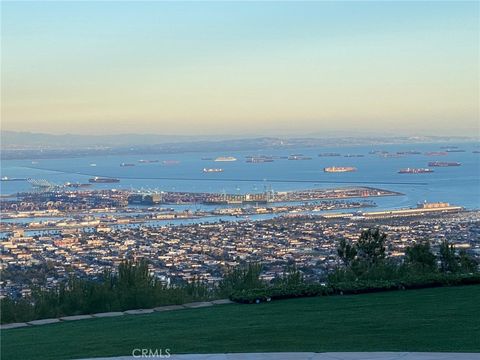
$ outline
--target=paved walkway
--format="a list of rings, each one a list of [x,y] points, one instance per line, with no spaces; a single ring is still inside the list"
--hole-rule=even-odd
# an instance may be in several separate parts
[[[173,305],[161,306],[151,309],[134,309],[121,312],[111,312],[91,314],[83,315],[67,316],[59,318],[40,319],[27,322],[4,324],[0,325],[0,330],[12,329],[33,326],[43,325],[55,323],[83,320],[96,318],[113,317],[127,315],[138,315],[149,314],[155,312],[161,312],[185,309],[191,309],[207,307],[219,305],[232,304],[233,302],[228,299],[220,299],[206,302],[196,302],[179,305]]]
[[[300,353],[254,353],[232,354],[199,354],[177,355],[172,355],[167,359],[174,360],[480,360],[480,353],[439,353],[417,352],[334,352],[318,353],[306,352]],[[126,360],[149,359],[161,359],[161,356],[153,357],[142,357],[139,355],[135,357],[131,356],[104,358],[86,359],[82,360]],[[167,358],[164,355],[163,359]]]

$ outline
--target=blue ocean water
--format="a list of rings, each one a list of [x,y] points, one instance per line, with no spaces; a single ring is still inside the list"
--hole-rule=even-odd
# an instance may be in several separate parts
[[[45,179],[53,183],[78,182],[85,183],[93,176],[117,177],[122,181],[112,184],[95,184],[90,188],[145,189],[164,191],[221,192],[234,193],[261,192],[266,188],[281,191],[314,188],[328,188],[358,185],[377,187],[402,192],[404,196],[373,199],[382,208],[398,208],[414,206],[421,201],[445,201],[471,209],[480,208],[480,154],[472,152],[480,150],[479,143],[448,144],[449,148],[455,146],[466,152],[450,152],[445,156],[427,156],[424,152],[445,151],[441,147],[447,144],[423,144],[338,147],[323,147],[299,149],[220,152],[211,153],[189,152],[172,154],[90,157],[51,159],[2,161],[1,168],[2,176],[41,179]],[[422,174],[399,174],[398,170],[405,167],[424,168],[431,161],[461,162],[459,167],[434,167],[434,173]],[[301,154],[312,157],[312,160],[293,160],[278,159],[270,163],[247,163],[245,157],[251,155],[287,156],[291,154]],[[32,188],[29,183],[20,181],[3,182],[1,184],[1,194],[11,194],[21,191],[28,191]],[[394,152],[421,151],[422,155],[409,155],[385,158],[368,152],[373,150]],[[324,173],[323,168],[330,166],[353,166],[358,168],[357,172],[343,173]],[[365,157],[318,157],[318,153],[361,154]],[[219,156],[234,156],[239,160],[232,162],[215,162],[201,158],[215,158]],[[224,168],[222,173],[203,173],[202,168]],[[159,163],[138,163],[140,159],[159,160]],[[177,160],[179,164],[165,165],[163,160]],[[121,167],[120,163],[135,163],[135,167]]]

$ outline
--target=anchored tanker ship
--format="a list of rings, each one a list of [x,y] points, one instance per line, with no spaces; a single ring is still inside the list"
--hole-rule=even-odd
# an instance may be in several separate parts
[[[271,157],[267,156],[248,156],[246,160],[247,163],[259,163],[272,162],[275,160]]]
[[[27,178],[11,178],[6,176],[2,176],[4,177],[1,177],[1,181],[27,181]]]
[[[430,169],[426,168],[404,168],[406,169],[401,169],[397,172],[400,174],[414,174],[429,173],[433,173],[434,171]]]
[[[426,152],[425,155],[428,156],[445,156],[449,154],[446,152],[440,152],[434,151],[432,152]]]
[[[448,167],[461,166],[461,163],[457,162],[441,162],[435,161],[437,162],[430,162],[429,161],[428,166],[433,167]]]
[[[292,154],[286,159],[291,160],[311,160],[312,158],[308,156],[306,156],[302,154]]]
[[[354,172],[358,169],[354,167],[337,167],[333,166],[335,167],[326,167],[324,168],[324,172],[334,173],[341,172]]]
[[[364,157],[364,155],[362,154],[345,154],[344,157],[351,158],[355,158]]]
[[[91,184],[89,183],[75,183],[68,182],[64,183],[65,188],[66,187],[73,188],[81,188],[91,186]]]
[[[120,180],[115,178],[97,177],[98,176],[89,179],[90,184],[91,183],[116,183],[120,182]]]
[[[220,162],[232,162],[238,160],[234,157],[230,156],[223,157],[225,156],[220,156],[222,157],[218,157],[213,161]]]
[[[178,160],[163,160],[162,163],[164,165],[176,165],[180,163],[180,161]]]
[[[342,155],[339,153],[321,153],[317,155],[320,157],[338,157]]]

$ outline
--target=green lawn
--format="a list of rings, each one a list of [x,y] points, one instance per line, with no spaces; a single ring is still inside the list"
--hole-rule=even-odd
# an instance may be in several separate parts
[[[172,353],[268,352],[277,351],[427,351],[480,352],[480,285],[471,286],[388,292],[363,295],[321,297],[286,300],[254,305],[224,305],[215,307],[103,319],[95,319],[2,331],[1,350],[2,359],[60,359],[99,356],[131,355],[133,348],[170,349]]]

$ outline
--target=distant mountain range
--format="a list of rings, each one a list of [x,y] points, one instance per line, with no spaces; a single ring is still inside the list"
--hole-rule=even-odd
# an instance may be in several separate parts
[[[144,154],[213,151],[228,151],[309,147],[334,146],[369,145],[439,142],[457,142],[478,141],[478,138],[468,137],[429,136],[407,137],[409,136],[387,137],[376,136],[368,137],[364,136],[354,137],[316,137],[294,138],[262,137],[245,138],[202,136],[203,137],[148,134],[94,135],[75,135],[71,134],[59,135],[23,132],[3,131],[1,137],[1,159],[25,159],[59,157],[72,157],[98,155],[129,154]]]
[[[188,136],[165,135],[153,134],[130,134],[108,135],[90,135],[68,134],[57,135],[53,134],[24,132],[8,131],[1,131],[1,147],[18,146],[24,146],[59,147],[67,147],[110,146],[135,145],[138,144],[158,144],[168,142],[184,142],[198,140],[198,137]]]

